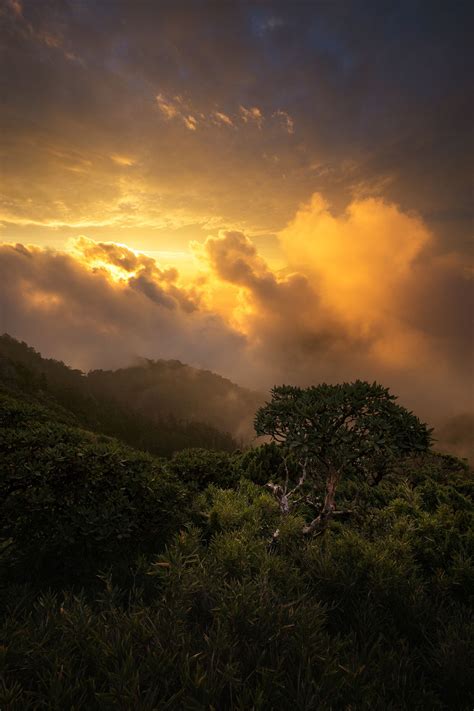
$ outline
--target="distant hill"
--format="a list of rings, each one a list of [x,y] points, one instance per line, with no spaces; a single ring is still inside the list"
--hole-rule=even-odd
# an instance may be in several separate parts
[[[117,371],[97,371],[87,374],[72,369],[60,361],[44,358],[27,344],[4,334],[0,339],[0,386],[3,390],[21,392],[23,398],[44,404],[58,413],[63,421],[65,417],[91,430],[114,436],[135,447],[166,457],[180,449],[195,447],[231,451],[237,448],[243,435],[249,433],[253,414],[261,400],[258,396],[208,371],[200,371],[175,361],[144,361],[141,365]]]
[[[207,370],[200,370],[175,360],[143,360],[139,365],[114,371],[94,370],[86,376],[91,390],[95,395],[112,399],[153,419],[173,416],[180,420],[204,422],[214,427],[231,432],[234,437],[247,439],[253,435],[253,416],[264,400],[263,395],[241,387],[227,379]]]

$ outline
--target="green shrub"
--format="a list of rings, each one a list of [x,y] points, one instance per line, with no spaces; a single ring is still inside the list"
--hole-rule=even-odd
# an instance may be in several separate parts
[[[239,478],[239,472],[235,465],[232,455],[222,452],[196,448],[197,449],[186,449],[175,453],[167,465],[167,469],[181,481],[198,489],[202,489],[211,484],[225,488],[235,485]]]
[[[185,509],[190,496],[174,476],[164,471],[152,457],[127,448],[115,441],[57,423],[48,422],[42,411],[9,401],[5,402],[8,416],[7,426],[0,431],[0,537],[5,547],[3,559],[15,564],[27,576],[43,574],[73,577],[96,571],[102,566],[129,558],[136,551],[158,551],[185,520]]]
[[[282,449],[274,442],[270,442],[245,451],[239,458],[239,464],[242,474],[256,483],[264,485],[271,480],[275,481],[285,476],[284,465],[284,459]]]

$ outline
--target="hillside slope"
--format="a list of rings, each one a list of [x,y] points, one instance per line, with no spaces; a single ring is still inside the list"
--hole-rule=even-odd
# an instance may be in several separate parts
[[[83,399],[88,403],[92,397],[121,405],[151,419],[162,421],[168,417],[178,421],[204,423],[238,438],[253,436],[252,422],[255,411],[264,402],[264,395],[242,387],[223,377],[210,371],[197,369],[175,360],[142,360],[138,365],[113,371],[105,370],[95,370],[86,374],[70,368],[60,361],[44,358],[27,344],[4,334],[0,339],[0,357],[21,364],[42,377],[43,383],[48,383],[50,389],[55,390],[57,396],[63,394],[65,398]],[[3,379],[7,375],[3,367]]]
[[[231,432],[233,436],[239,438],[253,436],[253,428],[252,424],[254,413],[264,401],[263,395],[241,387],[229,380],[207,370],[199,370],[175,360],[143,360],[140,365],[113,371],[91,371],[86,377],[93,394],[110,398],[153,419],[158,419],[171,415],[178,419],[204,422],[216,428]]]
[[[229,451],[236,449],[237,443],[229,433],[223,417],[219,429],[204,421],[200,421],[183,407],[179,405],[185,395],[186,386],[175,385],[180,397],[175,398],[173,384],[163,379],[163,397],[155,387],[154,394],[161,404],[159,409],[131,407],[127,399],[132,397],[130,388],[124,393],[117,393],[115,388],[125,388],[126,378],[115,378],[113,373],[103,373],[110,383],[109,387],[102,387],[101,378],[96,374],[91,378],[59,361],[44,358],[27,344],[18,341],[5,334],[0,337],[0,389],[15,394],[20,394],[21,398],[45,405],[59,416],[93,431],[116,437],[137,448],[165,457],[184,448],[197,447]],[[127,370],[118,372],[127,374]],[[133,374],[136,369],[130,369]]]

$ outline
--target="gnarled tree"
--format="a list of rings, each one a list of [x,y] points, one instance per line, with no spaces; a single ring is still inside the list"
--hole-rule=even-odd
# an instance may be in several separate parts
[[[377,484],[394,463],[407,455],[427,451],[431,444],[431,430],[411,412],[396,403],[396,397],[390,394],[388,389],[376,383],[358,381],[334,385],[323,384],[306,388],[283,386],[273,388],[271,401],[257,411],[254,424],[257,435],[269,435],[282,447],[291,467],[287,467],[285,481],[281,483],[268,482],[267,486],[278,500],[283,514],[288,513],[292,504],[303,499],[317,508],[317,515],[302,531],[307,534],[324,529],[332,516],[336,514],[336,493],[340,478],[349,473],[361,474],[372,484]],[[322,495],[316,500],[302,493],[309,488]],[[290,471],[297,463],[298,473]]]

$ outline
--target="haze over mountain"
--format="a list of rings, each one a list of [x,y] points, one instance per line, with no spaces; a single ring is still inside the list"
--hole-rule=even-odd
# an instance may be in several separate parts
[[[31,347],[4,334],[0,339],[0,386],[21,391],[31,398],[55,402],[78,418],[79,423],[115,435],[136,446],[160,454],[168,454],[186,447],[204,447],[228,450],[236,449],[240,443],[249,443],[254,437],[252,421],[255,411],[264,401],[263,395],[243,388],[209,371],[201,371],[176,361],[143,361],[140,365],[115,371],[92,371],[86,374],[70,368],[56,360],[43,358]]]
[[[85,374],[53,359],[46,359],[26,344],[4,334],[0,339],[0,387],[21,391],[31,398],[60,406],[78,418],[78,422],[94,429],[112,434],[137,447],[159,454],[167,455],[187,447],[205,447],[230,451],[242,445],[249,446],[256,441],[253,426],[254,413],[265,402],[266,394],[243,388],[214,373],[197,369],[177,361],[153,361],[144,359],[132,367],[111,371],[93,370]],[[467,412],[445,421],[435,432],[436,441],[435,448],[474,461],[474,417]]]

